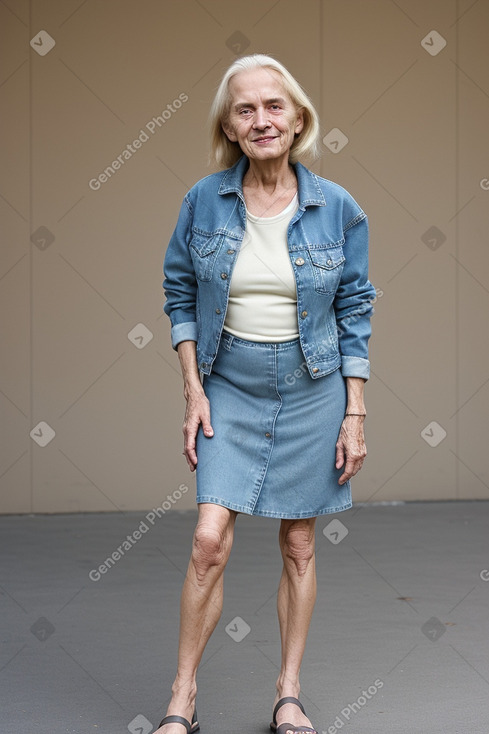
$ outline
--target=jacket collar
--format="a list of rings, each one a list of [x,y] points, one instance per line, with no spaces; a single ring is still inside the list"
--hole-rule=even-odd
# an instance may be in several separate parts
[[[303,209],[309,205],[326,206],[326,201],[322,192],[316,175],[300,163],[293,165],[298,182],[299,208]],[[243,199],[242,184],[243,177],[249,165],[248,159],[244,154],[231,168],[226,170],[218,191],[220,195],[236,193]]]

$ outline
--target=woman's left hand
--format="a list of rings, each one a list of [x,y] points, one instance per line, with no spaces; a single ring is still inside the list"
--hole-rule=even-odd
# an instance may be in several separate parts
[[[363,428],[364,416],[346,416],[342,423],[336,447],[336,468],[339,469],[344,466],[344,470],[338,481],[341,486],[347,481],[359,471],[367,454]]]

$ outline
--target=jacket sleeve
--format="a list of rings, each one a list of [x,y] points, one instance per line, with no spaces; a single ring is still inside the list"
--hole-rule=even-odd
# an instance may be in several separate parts
[[[344,247],[345,263],[334,303],[338,337],[342,363],[341,368],[343,376],[368,379],[370,375],[370,363],[368,359],[368,343],[371,333],[370,319],[373,313],[372,303],[376,297],[375,289],[368,279],[368,219],[362,211],[344,226]]]
[[[190,202],[186,196],[182,204],[176,226],[168,245],[163,265],[164,277],[163,286],[166,298],[163,311],[169,316],[171,323],[171,342],[174,350],[180,342],[187,340],[197,341],[196,305],[197,287],[195,274],[189,248],[189,243],[191,238],[192,210]]]

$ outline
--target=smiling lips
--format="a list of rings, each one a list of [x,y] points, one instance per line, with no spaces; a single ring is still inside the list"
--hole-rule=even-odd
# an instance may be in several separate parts
[[[253,140],[252,142],[259,143],[270,142],[268,141],[274,140],[274,139],[279,136],[264,136]]]

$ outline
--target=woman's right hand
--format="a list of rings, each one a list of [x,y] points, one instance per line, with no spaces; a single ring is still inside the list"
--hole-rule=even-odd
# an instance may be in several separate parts
[[[183,427],[184,439],[184,455],[191,471],[195,470],[197,464],[196,439],[200,425],[202,425],[204,435],[210,439],[214,434],[210,420],[210,405],[202,386],[197,366],[196,349],[196,343],[192,340],[186,340],[179,343],[177,347],[184,383],[184,395],[186,402],[186,409]]]
[[[183,426],[184,442],[184,454],[191,472],[195,471],[197,463],[196,442],[197,433],[201,424],[205,436],[210,439],[214,434],[210,419],[210,404],[202,388],[196,389],[190,391],[186,391],[186,408]]]

